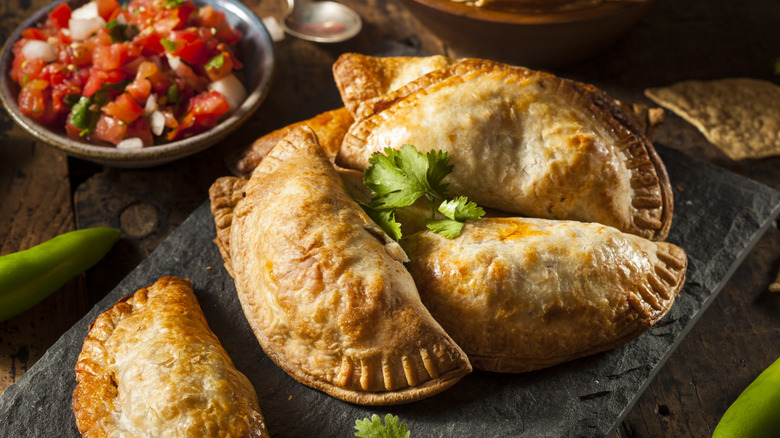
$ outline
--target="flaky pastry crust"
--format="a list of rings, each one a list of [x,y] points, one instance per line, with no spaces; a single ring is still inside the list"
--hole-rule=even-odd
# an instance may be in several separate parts
[[[401,241],[411,260],[408,266],[426,306],[447,331],[466,352],[475,368],[500,372],[526,372],[615,348],[643,333],[667,313],[684,283],[687,259],[682,249],[670,243],[650,241],[600,224],[523,218],[490,218],[467,223],[460,237],[450,240],[428,231],[406,237]]]
[[[354,120],[351,114],[346,108],[342,107],[319,114],[312,118],[291,124],[267,134],[254,141],[251,146],[242,152],[235,165],[235,174],[248,178],[254,170],[268,153],[291,129],[301,126],[307,126],[313,130],[317,136],[320,145],[330,160],[334,161],[344,137]]]
[[[412,144],[422,151],[443,150],[449,153],[454,170],[448,179],[452,193],[467,196],[478,204],[524,216],[597,222],[653,240],[665,240],[671,225],[673,204],[671,186],[664,166],[649,141],[606,94],[592,86],[563,79],[545,73],[478,59],[465,59],[456,64],[435,70],[371,103],[364,113],[351,127],[344,140],[337,159],[338,165],[361,170],[366,168],[371,154],[389,147],[398,148],[405,144]]]
[[[163,277],[152,285],[122,299],[102,314],[91,324],[75,369],[77,384],[73,394],[72,406],[78,428],[84,437],[117,437],[124,436],[171,437],[268,437],[255,392],[249,380],[235,368],[231,360],[209,327],[193,293],[189,280],[173,277]]]
[[[409,402],[435,394],[451,386],[471,370],[467,357],[432,317],[422,304],[412,278],[402,264],[406,257],[399,245],[387,236],[348,195],[336,171],[319,146],[311,128],[293,128],[257,167],[248,183],[239,186],[232,178],[219,179],[211,189],[211,198],[218,231],[217,241],[236,286],[244,312],[261,346],[270,358],[296,380],[340,399],[357,404],[382,405]],[[241,196],[231,194],[229,187],[240,187]],[[229,241],[223,241],[225,228],[229,228]]]

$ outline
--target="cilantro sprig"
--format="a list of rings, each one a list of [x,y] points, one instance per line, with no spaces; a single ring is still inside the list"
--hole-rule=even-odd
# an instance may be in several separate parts
[[[384,425],[381,418],[377,414],[372,415],[371,419],[366,418],[362,420],[356,420],[355,428],[356,430],[355,436],[359,438],[410,438],[410,432],[405,423],[401,422],[398,417],[388,413],[385,417]]]
[[[442,151],[430,151],[426,154],[421,153],[412,145],[407,144],[398,149],[387,148],[382,152],[375,152],[369,159],[370,167],[364,171],[364,183],[372,192],[371,202],[361,204],[365,211],[393,239],[398,240],[402,237],[401,224],[396,221],[394,210],[410,206],[423,196],[427,200],[431,208],[431,218],[426,220],[427,228],[450,239],[457,237],[460,233],[466,220],[478,220],[484,215],[484,210],[463,196],[447,200],[448,184],[443,182],[444,178],[452,172],[453,166],[449,164],[449,155]],[[446,219],[436,219],[437,210]]]

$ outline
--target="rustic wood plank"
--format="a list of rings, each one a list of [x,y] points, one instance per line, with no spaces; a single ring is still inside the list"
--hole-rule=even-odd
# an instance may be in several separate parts
[[[34,141],[7,120],[7,115],[2,113],[0,125],[0,193],[4,194],[0,208],[0,256],[31,247],[75,228],[65,154]],[[77,277],[30,310],[0,324],[0,392],[5,390],[39,359],[52,344],[87,311],[81,278]]]

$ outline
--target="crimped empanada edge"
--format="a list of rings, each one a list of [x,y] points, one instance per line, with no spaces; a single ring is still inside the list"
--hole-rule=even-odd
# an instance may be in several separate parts
[[[238,203],[243,197],[243,191],[248,181],[237,177],[221,177],[216,180],[209,189],[210,208],[213,216],[216,230],[216,236],[213,241],[218,248],[223,260],[225,268],[231,277],[234,277],[231,260],[230,251],[230,233],[233,217],[233,212]]]
[[[473,370],[472,366],[466,354],[462,352],[463,366],[451,369],[419,385],[391,391],[365,391],[339,386],[305,373],[294,367],[287,366],[285,362],[272,353],[266,352],[270,359],[296,381],[310,387],[323,392],[340,400],[358,405],[375,406],[397,405],[417,401],[441,393],[452,386]]]
[[[647,308],[638,303],[632,305],[636,312],[641,313],[645,312],[646,318],[636,318],[624,334],[608,343],[565,355],[540,358],[526,358],[509,355],[467,353],[473,367],[483,371],[506,373],[520,373],[529,372],[562,364],[577,359],[608,351],[623,345],[635,339],[648,330],[665,316],[674,304],[676,297],[684,285],[687,272],[687,256],[681,247],[667,242],[651,242],[657,247],[659,260],[662,264],[661,268],[672,274],[674,279],[674,284],[670,287],[668,299],[663,300],[664,305],[648,313]]]

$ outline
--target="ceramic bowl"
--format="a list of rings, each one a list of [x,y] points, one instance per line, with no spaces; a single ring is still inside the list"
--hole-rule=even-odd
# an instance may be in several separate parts
[[[448,0],[400,0],[410,13],[439,38],[459,57],[487,58],[533,68],[557,67],[584,59],[614,42],[651,11],[662,0],[606,1],[596,5],[571,10],[539,12],[505,12],[476,7]]]
[[[214,9],[225,13],[226,19],[231,25],[242,32],[243,38],[238,44],[238,49],[244,64],[242,72],[247,93],[247,98],[240,107],[215,127],[200,134],[163,145],[131,150],[95,145],[70,139],[63,128],[45,126],[22,114],[18,108],[17,99],[20,88],[10,75],[13,59],[12,46],[20,37],[22,31],[45,20],[49,12],[61,2],[55,2],[38,11],[18,27],[7,39],[3,47],[0,59],[0,99],[5,109],[18,124],[37,139],[61,150],[72,156],[97,163],[117,167],[149,167],[172,161],[201,151],[222,139],[240,126],[261,104],[268,92],[273,74],[274,66],[273,43],[269,34],[259,18],[238,0],[193,0],[198,5],[211,4]],[[74,10],[86,0],[65,0]]]

